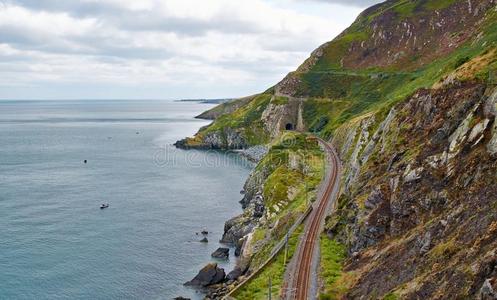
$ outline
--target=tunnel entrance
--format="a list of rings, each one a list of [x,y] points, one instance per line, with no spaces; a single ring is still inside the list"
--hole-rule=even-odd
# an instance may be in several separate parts
[[[294,130],[294,127],[292,123],[287,123],[285,126],[285,130]]]

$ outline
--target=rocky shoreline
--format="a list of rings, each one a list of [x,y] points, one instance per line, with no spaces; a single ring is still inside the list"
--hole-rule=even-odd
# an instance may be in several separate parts
[[[218,299],[225,295],[236,286],[237,282],[242,280],[249,274],[249,259],[243,255],[243,247],[248,237],[257,225],[264,212],[264,206],[262,197],[260,197],[262,185],[264,181],[264,175],[254,169],[245,182],[242,193],[244,197],[239,201],[244,211],[241,214],[230,219],[225,222],[223,236],[219,242],[235,249],[235,256],[238,260],[235,268],[228,272],[221,268],[214,262],[207,263],[192,280],[183,284],[205,292],[206,294],[204,299]],[[254,163],[258,163],[269,152],[269,147],[265,145],[259,145],[248,148],[233,149],[234,152]],[[174,145],[178,148],[183,149],[197,149],[201,150],[218,149],[215,145],[206,146],[205,144],[192,147],[186,143],[185,139],[176,142]],[[215,259],[227,259],[229,254],[229,248],[220,247],[210,255]]]

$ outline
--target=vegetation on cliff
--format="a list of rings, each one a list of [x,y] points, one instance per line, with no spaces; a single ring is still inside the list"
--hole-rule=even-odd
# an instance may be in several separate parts
[[[264,212],[257,221],[257,225],[246,246],[244,251],[251,253],[251,268],[256,268],[265,261],[275,244],[284,237],[290,227],[295,221],[306,209],[310,202],[316,200],[316,190],[324,174],[324,155],[316,140],[309,140],[306,135],[294,132],[287,132],[273,143],[267,155],[256,166],[251,177],[252,181],[262,182],[261,186],[257,184],[251,186],[250,178],[247,183],[246,200],[245,206],[250,205],[258,196],[263,199],[264,207]]]
[[[320,275],[323,281],[323,290],[320,295],[320,299],[323,300],[339,299],[339,296],[348,289],[345,285],[343,276],[342,267],[343,262],[346,256],[346,253],[344,245],[323,235],[320,241]]]
[[[242,264],[248,266],[251,272],[258,269],[268,258],[279,241],[283,239],[297,219],[307,210],[309,204],[316,199],[316,191],[324,174],[324,155],[316,140],[308,138],[306,134],[294,132],[284,132],[282,136],[273,142],[268,153],[256,166],[245,186],[246,194],[242,202],[245,207],[244,213],[233,220],[230,224],[229,228],[225,228],[225,237],[230,240],[239,239],[244,246],[241,255]],[[252,294],[261,295],[267,292],[268,276],[272,277],[275,295],[279,294],[279,286],[283,279],[285,262],[281,252],[254,280],[237,292],[237,299],[255,299],[247,296]],[[298,234],[302,229],[297,229],[290,237],[289,258],[291,257]],[[258,208],[265,207],[262,211]],[[240,235],[236,235],[240,232],[244,232]]]

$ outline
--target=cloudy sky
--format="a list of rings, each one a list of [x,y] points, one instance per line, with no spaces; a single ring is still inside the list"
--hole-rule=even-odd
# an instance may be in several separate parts
[[[295,69],[317,46],[331,39],[348,26],[363,9],[379,1],[367,0],[139,0],[0,0],[0,99],[159,99],[236,97],[260,92],[278,81],[288,72]]]

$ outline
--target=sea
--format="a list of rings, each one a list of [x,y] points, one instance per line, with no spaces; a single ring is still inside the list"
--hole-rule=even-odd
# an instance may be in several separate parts
[[[193,278],[201,267],[210,262],[216,262],[229,273],[236,263],[232,248],[229,261],[217,261],[209,255],[219,247],[225,221],[241,212],[240,191],[252,167],[251,163],[233,153],[176,149],[172,144],[177,140],[191,135],[210,121],[194,119],[195,115],[210,108],[212,104],[163,100],[0,100],[0,299],[172,299],[178,296],[201,300],[203,293],[182,284]],[[209,231],[207,243],[200,243],[203,229]],[[101,209],[100,204],[109,204],[109,208]]]

